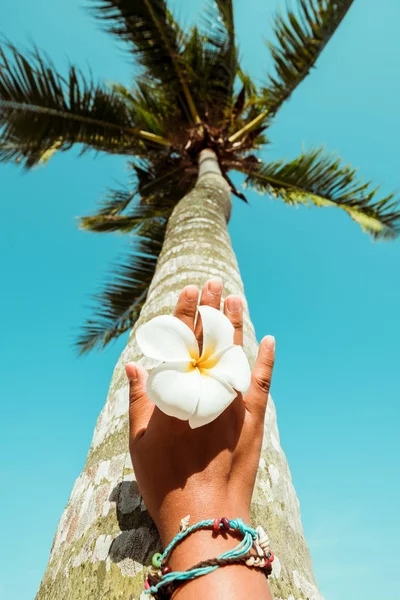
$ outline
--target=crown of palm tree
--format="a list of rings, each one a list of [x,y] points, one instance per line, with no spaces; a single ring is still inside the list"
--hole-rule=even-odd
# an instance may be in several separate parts
[[[36,49],[26,56],[7,42],[0,47],[0,161],[22,162],[27,169],[48,161],[53,153],[67,150],[79,143],[84,148],[129,156],[134,182],[127,190],[110,190],[95,214],[81,218],[81,228],[97,232],[122,232],[134,235],[135,249],[114,272],[113,278],[96,298],[98,305],[94,318],[88,320],[77,343],[81,352],[104,345],[134,325],[144,303],[164,238],[167,221],[175,205],[194,185],[197,175],[197,156],[202,149],[211,148],[216,152],[222,172],[236,196],[246,201],[244,195],[233,186],[228,173],[236,170],[245,174],[247,185],[289,203],[339,207],[375,238],[394,238],[400,231],[400,214],[392,195],[377,199],[377,189],[358,179],[354,169],[320,149],[304,152],[292,162],[279,161],[264,163],[254,154],[268,142],[265,133],[282,105],[307,75],[351,6],[353,0],[298,0],[297,12],[289,11],[285,17],[277,15],[274,22],[275,44],[268,44],[273,73],[259,89],[240,67],[235,40],[233,0],[217,0],[208,8],[205,28],[194,27],[183,32],[163,0],[98,0],[92,9],[107,30],[128,44],[140,71],[131,90],[119,85],[106,85],[87,79],[76,67],[70,67],[67,77],[61,76],[47,57]]]

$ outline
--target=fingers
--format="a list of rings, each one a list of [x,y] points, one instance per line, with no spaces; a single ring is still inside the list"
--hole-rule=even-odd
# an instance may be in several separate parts
[[[217,279],[210,279],[204,284],[201,295],[200,305],[207,305],[215,308],[219,310],[221,303],[222,288],[222,284],[221,280]],[[201,320],[200,316],[199,316],[196,323],[195,332],[196,337],[200,342],[202,329]]]
[[[230,295],[225,299],[224,306],[224,313],[228,318],[231,322],[234,327],[234,344],[243,345],[243,305],[242,301],[240,297],[236,295]]]
[[[129,437],[130,441],[135,441],[141,437],[144,433],[153,410],[153,405],[147,397],[146,390],[147,371],[139,365],[134,363],[128,363],[125,368],[129,383]]]
[[[200,305],[207,305],[215,308],[220,309],[221,302],[222,288],[222,281],[219,279],[210,279],[204,284],[201,295]]]
[[[187,285],[182,291],[179,296],[176,307],[174,312],[174,316],[178,318],[184,322],[190,329],[194,330],[195,319],[196,315],[198,298],[199,293],[197,287],[193,285]]]
[[[256,361],[252,374],[250,388],[244,399],[246,407],[250,412],[260,417],[263,422],[268,399],[274,363],[275,351],[275,338],[272,336],[266,336],[261,342]]]

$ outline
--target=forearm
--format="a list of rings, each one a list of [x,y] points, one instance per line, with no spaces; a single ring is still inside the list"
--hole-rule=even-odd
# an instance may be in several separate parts
[[[172,318],[167,315],[159,316],[138,328],[135,337],[144,354],[161,361],[150,375],[138,364],[130,363],[125,367],[129,381],[129,442],[133,465],[139,488],[148,511],[158,528],[163,548],[168,548],[180,529],[180,521],[189,514],[191,526],[204,520],[210,521],[208,530],[193,528],[180,544],[172,543],[172,552],[160,564],[160,557],[152,557],[157,574],[151,571],[145,587],[155,592],[163,587],[167,594],[171,589],[178,600],[243,599],[271,600],[266,574],[271,572],[272,553],[268,554],[268,543],[266,537],[234,520],[238,519],[250,524],[249,511],[261,452],[265,416],[274,359],[275,339],[271,336],[265,337],[260,346],[251,376],[243,350],[243,304],[239,296],[227,296],[224,303],[224,316],[220,314],[222,287],[220,280],[208,280],[201,295],[198,320],[198,290],[190,285],[181,292]],[[205,560],[214,571],[178,586],[176,571],[184,572]],[[168,363],[183,355],[191,360],[187,370],[163,366],[163,362]],[[243,563],[222,565],[216,559],[226,553]],[[249,549],[253,557],[248,564],[264,565],[265,570],[245,565]],[[242,540],[243,535],[245,540],[237,552],[230,553]],[[258,549],[255,543],[257,537],[264,540]],[[234,399],[232,390],[241,391]],[[260,548],[264,548],[266,558],[262,557]]]

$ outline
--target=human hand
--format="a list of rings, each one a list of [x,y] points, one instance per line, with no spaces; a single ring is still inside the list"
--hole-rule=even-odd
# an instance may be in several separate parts
[[[190,513],[192,522],[215,516],[240,517],[249,523],[250,503],[260,456],[264,426],[264,419],[273,368],[275,340],[269,335],[261,342],[248,393],[243,396],[239,394],[229,407],[214,421],[197,429],[191,429],[188,423],[165,415],[148,399],[146,392],[146,371],[141,366],[130,363],[125,367],[130,384],[129,432],[129,446],[138,485],[146,506],[158,529],[164,547],[179,530],[179,520]],[[201,322],[195,323],[199,290],[193,286],[187,286],[180,294],[174,314],[194,331],[201,345]],[[224,312],[235,328],[234,343],[243,345],[243,308],[241,299],[237,296],[227,296],[224,305]],[[205,284],[199,303],[220,309],[222,286],[220,280],[210,280]]]

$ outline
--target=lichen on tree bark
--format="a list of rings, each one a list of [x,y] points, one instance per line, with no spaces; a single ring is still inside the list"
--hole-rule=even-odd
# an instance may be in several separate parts
[[[135,331],[138,326],[157,315],[171,313],[180,290],[189,283],[201,287],[207,278],[219,276],[224,282],[224,296],[233,293],[242,295],[245,307],[244,322],[245,350],[252,365],[258,348],[253,326],[251,322],[237,262],[227,229],[231,208],[231,196],[229,186],[216,169],[204,169],[194,189],[178,203],[170,218],[163,247],[145,305],[115,368],[106,403],[98,419],[85,468],[76,481],[70,498],[59,523],[52,547],[49,563],[37,596],[36,600],[90,600],[139,599],[144,581],[143,567],[150,564],[152,554],[161,547],[155,527],[146,511],[136,484],[128,450],[127,425],[128,390],[124,366],[131,359],[150,367],[141,354],[135,340]],[[270,585],[275,600],[323,600],[315,581],[309,552],[303,534],[298,501],[292,483],[288,465],[280,444],[274,403],[270,397],[266,416],[264,442],[252,504],[253,525],[261,524],[268,533],[276,556]]]

